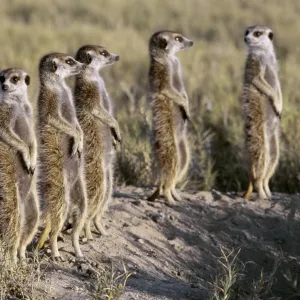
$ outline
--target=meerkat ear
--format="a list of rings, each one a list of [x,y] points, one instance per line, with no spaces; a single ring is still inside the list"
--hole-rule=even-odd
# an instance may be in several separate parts
[[[25,80],[26,85],[29,85],[30,83],[30,76],[28,75],[26,75]]]
[[[273,32],[270,32],[268,36],[271,41],[273,40],[274,36]]]
[[[165,38],[161,38],[158,40],[158,44],[159,48],[164,49],[167,47],[168,43],[166,39]]]
[[[90,64],[92,62],[92,58],[90,54],[87,52],[86,55],[86,64]]]
[[[56,72],[57,68],[57,65],[55,61],[53,60],[51,63],[51,70],[53,73]]]

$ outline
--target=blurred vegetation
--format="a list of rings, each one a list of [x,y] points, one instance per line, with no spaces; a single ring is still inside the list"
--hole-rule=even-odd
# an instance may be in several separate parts
[[[68,52],[73,55],[81,45],[88,43],[105,45],[111,52],[120,54],[121,61],[102,72],[115,106],[115,113],[122,130],[124,142],[118,154],[118,161],[116,173],[119,183],[146,185],[153,183],[151,172],[151,147],[149,143],[151,122],[151,113],[146,99],[148,66],[148,40],[153,32],[163,29],[178,30],[195,41],[195,46],[179,54],[181,60],[186,89],[189,96],[192,115],[192,123],[189,128],[191,146],[193,157],[187,184],[190,188],[205,189],[215,188],[224,191],[245,190],[247,185],[247,174],[243,161],[243,126],[240,95],[246,49],[243,43],[243,35],[246,27],[255,24],[265,24],[273,29],[280,68],[280,75],[284,98],[284,107],[282,121],[281,160],[277,171],[272,181],[272,190],[284,192],[295,192],[299,190],[300,138],[298,123],[300,95],[298,80],[298,69],[300,49],[300,2],[296,0],[283,1],[277,0],[151,0],[147,1],[133,0],[38,0],[1,0],[0,20],[1,28],[0,43],[1,47],[0,64],[1,68],[15,66],[24,68],[32,75],[32,84],[30,88],[31,100],[35,103],[38,91],[37,68],[40,56],[52,51]]]

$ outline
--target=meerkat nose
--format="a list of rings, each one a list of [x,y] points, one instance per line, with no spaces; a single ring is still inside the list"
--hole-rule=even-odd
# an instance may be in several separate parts
[[[119,61],[120,58],[119,55],[116,55],[115,60],[118,61]]]
[[[249,42],[249,38],[247,36],[244,38],[244,42],[247,43]]]
[[[5,91],[9,90],[8,89],[8,85],[4,84],[2,86],[2,90]]]
[[[189,42],[190,47],[194,45],[194,42],[192,41]]]

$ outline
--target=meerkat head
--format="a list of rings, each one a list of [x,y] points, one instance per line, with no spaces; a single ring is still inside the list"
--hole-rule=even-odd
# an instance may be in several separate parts
[[[257,26],[251,26],[246,29],[244,37],[244,40],[249,50],[262,50],[270,52],[273,51],[273,41],[274,35],[271,29],[265,26],[255,25]]]
[[[173,55],[177,52],[193,46],[194,42],[193,41],[188,39],[181,34],[176,32],[170,31],[161,31],[154,33],[150,39],[149,44],[149,50],[151,55],[156,56]]]
[[[79,62],[74,59],[73,57],[66,54],[58,53],[52,53],[47,55],[46,55],[41,59],[39,67],[40,75],[47,75],[47,77],[62,78],[66,78],[70,76],[76,75],[83,71],[86,67],[85,64]]]
[[[98,71],[105,66],[110,65],[114,63],[119,60],[119,56],[113,53],[108,52],[105,47],[100,46],[96,45],[86,45],[84,46],[83,46],[77,51],[76,58],[78,61],[87,65],[87,69],[92,69]]]
[[[30,83],[30,77],[24,70],[16,68],[9,68],[11,69],[7,69],[0,72],[0,82],[1,86],[0,93],[2,97],[9,96],[22,96],[27,94],[27,87]]]

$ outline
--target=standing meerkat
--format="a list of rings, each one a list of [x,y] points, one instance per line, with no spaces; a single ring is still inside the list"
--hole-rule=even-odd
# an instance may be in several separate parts
[[[39,188],[40,194],[44,202],[44,218],[46,222],[46,227],[39,241],[38,248],[42,247],[48,235],[50,234],[50,243],[53,259],[58,260],[63,260],[58,251],[57,238],[69,213],[73,220],[72,242],[77,259],[83,257],[79,244],[79,236],[85,220],[87,200],[83,169],[83,163],[81,155],[83,147],[83,133],[77,120],[75,108],[71,91],[65,82],[65,78],[79,73],[85,68],[84,64],[78,62],[68,55],[59,53],[53,53],[45,56],[41,59],[39,67],[40,87],[38,102],[39,121],[38,123],[39,141],[40,161]]]
[[[112,195],[113,183],[113,163],[115,155],[115,150],[112,144],[116,141],[121,142],[120,132],[118,123],[112,114],[112,105],[103,80],[99,74],[100,69],[119,60],[119,56],[108,52],[103,46],[89,45],[84,45],[77,51],[76,58],[79,62],[86,64],[86,68],[83,72],[76,76],[75,91],[74,95],[75,99],[77,115],[80,125],[84,133],[84,152],[85,170],[88,200],[88,213],[85,228],[86,237],[91,241],[93,238],[91,232],[91,222],[94,221],[95,227],[101,234],[106,235],[106,231],[101,224],[101,217],[107,206]]]
[[[36,232],[39,218],[39,207],[36,189],[35,171],[37,160],[37,147],[32,110],[27,94],[27,87],[30,83],[30,77],[23,69],[12,68],[0,71],[0,83],[1,87],[0,96],[0,201],[0,231],[3,234],[5,242],[8,246],[11,258],[13,262],[17,262],[17,252],[19,252],[20,259],[25,259],[25,253],[27,245],[31,242]]]
[[[151,101],[153,118],[153,151],[160,174],[159,181],[159,187],[147,200],[154,201],[160,194],[164,194],[170,205],[176,204],[174,200],[180,201],[181,199],[175,188],[176,185],[186,174],[190,160],[190,156],[186,131],[186,122],[190,117],[188,99],[184,86],[182,78],[180,62],[176,56],[177,52],[192,46],[193,42],[177,32],[169,31],[161,31],[152,35],[149,44],[150,59],[149,82],[149,100]]]
[[[249,167],[250,183],[244,198],[249,198],[252,193],[254,187],[257,189],[260,199],[271,199],[272,195],[269,186],[270,179],[274,173],[279,159],[279,145],[280,121],[282,109],[282,96],[280,84],[278,76],[278,67],[273,42],[273,33],[270,28],[263,26],[252,26],[247,28],[244,39],[248,49],[248,54],[245,67],[244,81],[242,99],[243,97],[243,109],[245,126],[246,148],[249,160]]]

